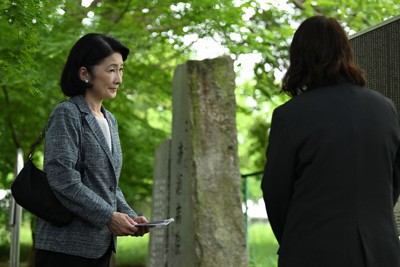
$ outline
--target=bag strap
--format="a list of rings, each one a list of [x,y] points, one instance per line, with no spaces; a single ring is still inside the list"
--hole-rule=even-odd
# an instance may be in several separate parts
[[[34,144],[32,145],[28,155],[28,160],[32,160],[33,156],[37,146],[40,144],[45,135],[45,130],[46,126],[45,126],[40,133],[40,134]]]

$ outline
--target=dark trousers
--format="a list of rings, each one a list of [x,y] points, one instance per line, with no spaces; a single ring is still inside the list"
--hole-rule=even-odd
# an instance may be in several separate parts
[[[109,267],[110,260],[112,251],[112,247],[111,244],[109,248],[103,256],[97,259],[93,259],[61,253],[50,251],[37,249],[36,251],[35,266],[38,267],[98,267]]]

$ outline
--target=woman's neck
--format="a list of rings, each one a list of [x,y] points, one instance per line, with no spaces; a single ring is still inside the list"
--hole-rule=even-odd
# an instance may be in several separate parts
[[[95,117],[100,117],[104,118],[104,115],[101,110],[102,105],[102,101],[97,100],[87,96],[85,96],[85,100],[89,107],[92,113]]]

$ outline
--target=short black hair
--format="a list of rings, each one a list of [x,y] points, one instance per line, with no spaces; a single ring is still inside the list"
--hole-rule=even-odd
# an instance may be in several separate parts
[[[116,38],[102,34],[94,33],[89,33],[80,38],[71,49],[61,76],[61,88],[64,94],[65,95],[70,97],[85,94],[87,88],[91,86],[80,79],[79,74],[80,67],[84,67],[91,73],[94,66],[100,63],[105,58],[116,52],[121,53],[123,61],[125,61],[130,51],[129,49],[118,40]]]

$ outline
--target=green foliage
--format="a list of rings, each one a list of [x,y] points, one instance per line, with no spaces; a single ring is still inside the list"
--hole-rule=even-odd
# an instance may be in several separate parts
[[[35,88],[36,76],[36,63],[33,59],[37,49],[38,39],[37,33],[34,29],[42,24],[39,1],[31,0],[28,1],[3,1],[0,5],[0,23],[2,30],[2,41],[1,52],[3,56],[0,61],[2,68],[2,73],[7,72],[13,72],[14,78],[9,75],[1,75],[1,86],[27,87],[32,90]]]
[[[264,266],[272,267],[276,267],[278,257],[277,253],[278,249],[278,244],[270,226],[268,223],[252,223],[249,228],[248,237],[249,263],[249,267],[266,267]]]
[[[149,235],[146,235],[142,237],[118,237],[118,251],[116,255],[116,266],[144,266],[147,261],[148,251]]]
[[[11,194],[9,193],[7,193],[4,198],[0,199],[0,225],[8,226],[10,221],[9,219],[8,212],[10,208],[10,204]],[[0,244],[2,244],[9,245],[10,239],[10,238],[7,231],[0,229]]]
[[[20,230],[20,258],[23,262],[27,261],[30,252],[32,247],[32,241],[31,232],[30,228],[28,224],[22,224]],[[6,240],[1,240],[0,245],[0,266],[3,266],[1,262],[8,262],[10,254],[10,238],[9,233],[1,229],[0,232],[2,236],[6,236]],[[9,222],[8,220],[5,224],[5,225],[9,226]]]

